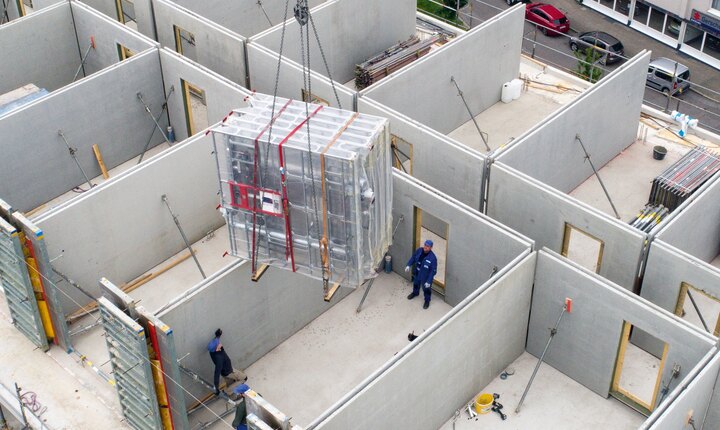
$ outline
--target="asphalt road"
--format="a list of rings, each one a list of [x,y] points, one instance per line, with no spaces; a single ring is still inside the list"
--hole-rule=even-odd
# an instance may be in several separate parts
[[[591,9],[579,4],[574,0],[545,0],[565,13],[571,21],[571,36],[587,31],[598,30],[604,31],[620,39],[625,47],[625,55],[631,57],[644,49],[651,50],[653,59],[662,56],[674,59],[690,68],[693,89],[687,93],[669,98],[653,89],[646,87],[644,103],[661,110],[678,110],[700,120],[700,126],[720,135],[720,71],[690,57],[625,25],[617,22]],[[577,67],[577,60],[570,49],[568,38],[564,36],[554,37],[545,36],[532,25],[526,22],[523,46],[523,52],[562,70],[571,71]],[[463,9],[461,18],[473,27],[508,8],[504,0],[471,0],[469,5]],[[598,65],[605,70],[603,77],[622,63],[606,66]]]

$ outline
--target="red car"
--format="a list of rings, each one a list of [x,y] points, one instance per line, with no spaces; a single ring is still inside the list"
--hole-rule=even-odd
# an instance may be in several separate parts
[[[525,18],[531,22],[537,24],[538,26],[545,35],[554,36],[559,35],[559,33],[568,33],[570,26],[570,22],[564,14],[552,5],[541,3],[532,3],[526,5],[526,9]]]

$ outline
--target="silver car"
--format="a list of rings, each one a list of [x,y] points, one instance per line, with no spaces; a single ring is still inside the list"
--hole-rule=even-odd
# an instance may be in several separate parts
[[[680,94],[687,92],[690,87],[690,72],[688,67],[664,56],[651,61],[648,68],[646,81],[646,85],[668,94],[673,95],[677,93]]]

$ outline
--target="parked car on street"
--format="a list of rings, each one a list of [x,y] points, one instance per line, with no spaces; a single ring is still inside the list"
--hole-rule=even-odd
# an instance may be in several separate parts
[[[571,37],[569,41],[570,48],[575,51],[589,47],[597,50],[602,56],[600,60],[603,64],[609,64],[621,61],[624,54],[624,46],[618,39],[608,33],[597,31],[592,31],[583,33],[576,37]]]
[[[509,6],[511,6],[517,3],[527,3],[525,4],[532,2],[529,0],[505,0],[506,4]]]
[[[550,4],[538,3],[532,3],[526,5],[525,19],[538,25],[543,34],[550,36],[555,36],[561,33],[568,33],[570,26],[570,22],[562,12]]]
[[[688,91],[690,87],[690,71],[688,67],[664,56],[650,61],[648,69],[646,83],[647,86],[657,89],[663,93],[673,95],[677,93],[682,94]]]

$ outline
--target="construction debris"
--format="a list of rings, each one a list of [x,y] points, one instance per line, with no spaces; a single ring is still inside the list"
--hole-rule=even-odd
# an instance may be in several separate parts
[[[447,39],[444,35],[439,34],[422,41],[415,35],[406,41],[402,42],[391,47],[379,54],[356,66],[355,73],[355,85],[358,90],[364,89],[394,72],[406,66],[421,57],[429,53],[433,45],[446,43]]]
[[[692,149],[679,160],[668,168],[657,177],[653,181],[648,204],[657,205],[663,205],[671,213],[720,169],[720,161],[715,153],[703,146],[700,146]]]

